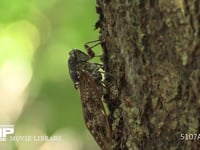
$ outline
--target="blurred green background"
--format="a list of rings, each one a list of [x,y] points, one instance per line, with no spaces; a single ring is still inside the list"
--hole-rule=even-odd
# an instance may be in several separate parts
[[[82,115],[82,110],[78,91],[75,90],[72,82],[69,77],[67,64],[68,52],[73,48],[83,49],[84,43],[89,41],[98,39],[99,34],[98,30],[94,30],[94,26],[98,18],[95,8],[97,2],[93,0],[14,0],[0,0],[0,90],[0,125],[5,124],[15,124],[15,135],[21,136],[26,135],[44,135],[51,136],[55,135],[62,136],[62,142],[0,142],[0,150],[91,150],[99,149],[90,135],[85,126]]]

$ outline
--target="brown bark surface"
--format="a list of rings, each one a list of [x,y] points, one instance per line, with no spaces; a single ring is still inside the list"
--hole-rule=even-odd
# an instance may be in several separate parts
[[[195,134],[200,134],[200,36],[200,1],[196,0],[144,0],[97,0],[97,11],[100,17],[95,27],[100,28],[101,38],[104,42],[103,47],[104,54],[103,61],[105,69],[105,83],[107,87],[107,93],[104,97],[110,111],[109,118],[112,129],[113,139],[113,149],[118,150],[165,150],[198,149],[200,138],[194,140]],[[182,140],[182,134],[187,138],[186,134],[191,134],[194,136]]]

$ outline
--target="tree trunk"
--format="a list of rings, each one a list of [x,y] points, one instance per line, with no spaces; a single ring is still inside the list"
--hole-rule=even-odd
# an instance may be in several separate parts
[[[200,145],[200,71],[200,2],[197,0],[135,0],[97,0],[97,12],[99,15],[99,20],[95,27],[100,28],[101,38],[104,42],[102,45],[104,54],[103,59],[105,70],[105,84],[107,88],[107,92],[104,97],[109,109],[109,119],[112,130],[113,150],[154,150],[197,149]]]

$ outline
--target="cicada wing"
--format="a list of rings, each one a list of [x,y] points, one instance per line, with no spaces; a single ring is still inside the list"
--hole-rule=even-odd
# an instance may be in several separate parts
[[[83,110],[84,120],[85,118],[85,123],[90,132],[93,136],[94,138],[101,148],[106,150],[110,148],[111,146],[111,132],[108,120],[103,103],[102,104],[101,96],[98,92],[97,87],[98,86],[90,75],[90,74],[84,71],[81,71],[80,76],[79,88],[80,92]]]

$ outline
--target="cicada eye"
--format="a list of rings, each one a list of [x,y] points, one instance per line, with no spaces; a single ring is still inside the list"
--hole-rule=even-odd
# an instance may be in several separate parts
[[[70,58],[75,58],[75,56],[74,49],[70,51],[69,54]]]

